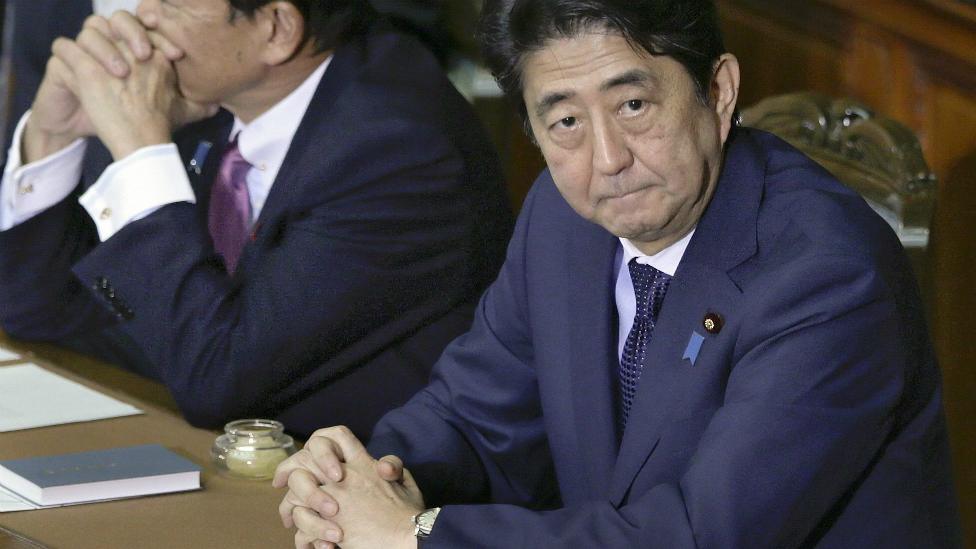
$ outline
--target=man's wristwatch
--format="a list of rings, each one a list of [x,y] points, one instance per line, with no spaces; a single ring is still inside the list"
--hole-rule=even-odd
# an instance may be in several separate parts
[[[415,537],[419,540],[423,540],[429,537],[433,528],[436,519],[441,509],[440,507],[436,507],[420,512],[412,518],[415,526],[414,533]]]

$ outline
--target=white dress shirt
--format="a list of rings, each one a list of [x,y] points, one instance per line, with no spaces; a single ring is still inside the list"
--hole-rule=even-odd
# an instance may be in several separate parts
[[[652,256],[648,256],[639,251],[635,245],[625,238],[620,238],[621,246],[618,250],[615,268],[615,299],[618,315],[618,357],[622,356],[623,349],[633,324],[636,311],[636,297],[628,265],[632,258],[637,258],[638,263],[649,265],[671,276],[675,273],[695,230],[694,228],[683,238]]]
[[[120,10],[124,10],[135,13],[137,7],[141,0],[92,0],[93,9],[93,13],[104,17],[108,17],[116,11]]]
[[[142,218],[171,203],[182,202],[196,203],[196,199],[175,144],[170,143],[141,148],[123,159],[110,165],[93,185],[80,197],[79,202],[94,220],[100,239],[105,241],[131,222]],[[325,71],[331,60],[331,55],[299,86],[285,98],[247,125],[235,117],[230,139],[237,138],[240,152],[252,167],[246,177],[252,208],[252,223],[259,215],[299,125]],[[86,145],[84,140],[78,139],[68,147],[48,157],[25,166],[21,165],[21,139],[30,111],[18,123],[9,154],[9,159],[0,184],[0,230],[10,229],[58,203],[71,193],[79,181]]]

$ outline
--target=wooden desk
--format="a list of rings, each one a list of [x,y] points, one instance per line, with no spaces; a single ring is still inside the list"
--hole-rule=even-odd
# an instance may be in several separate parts
[[[24,535],[52,548],[103,548],[111,547],[170,548],[221,547],[256,548],[293,547],[293,533],[283,528],[276,511],[284,491],[272,488],[269,482],[236,480],[220,476],[210,462],[209,450],[217,433],[191,427],[179,415],[172,400],[160,385],[104,364],[50,346],[18,345],[0,336],[0,344],[24,353],[31,353],[30,360],[57,373],[132,404],[145,411],[143,415],[12,432],[0,434],[0,460],[150,443],[158,443],[190,459],[203,467],[202,491],[22,512],[0,513],[0,525]],[[0,548],[13,547],[14,542],[0,534]]]

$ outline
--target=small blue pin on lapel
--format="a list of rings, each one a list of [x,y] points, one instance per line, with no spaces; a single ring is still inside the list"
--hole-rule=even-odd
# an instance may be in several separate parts
[[[187,167],[187,171],[191,171],[197,175],[201,175],[202,168],[213,145],[210,141],[201,141],[198,145],[194,154]]]
[[[688,359],[694,366],[705,338],[696,331],[693,331],[683,355],[683,359]]]

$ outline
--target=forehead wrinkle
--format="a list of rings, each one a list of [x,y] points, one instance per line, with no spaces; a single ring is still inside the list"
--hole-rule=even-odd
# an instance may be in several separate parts
[[[542,47],[523,58],[522,71],[530,64],[535,65],[536,78],[544,79],[543,75],[559,74],[558,80],[569,81],[567,89],[555,89],[550,92],[543,93],[534,106],[533,111],[539,118],[543,117],[557,105],[578,95],[577,91],[573,89],[575,83],[589,72],[588,67],[605,65],[621,54],[621,48],[612,46],[598,49],[594,56],[594,50],[586,47],[581,47],[582,39],[588,36],[600,36],[608,39],[623,38],[614,33],[592,32],[573,37],[566,37],[550,40]],[[609,79],[600,86],[599,91],[604,92],[611,88],[624,85],[636,85],[646,87],[657,84],[659,78],[645,70],[632,69]],[[633,51],[632,47],[628,44],[626,49]],[[584,73],[573,76],[577,72]]]

